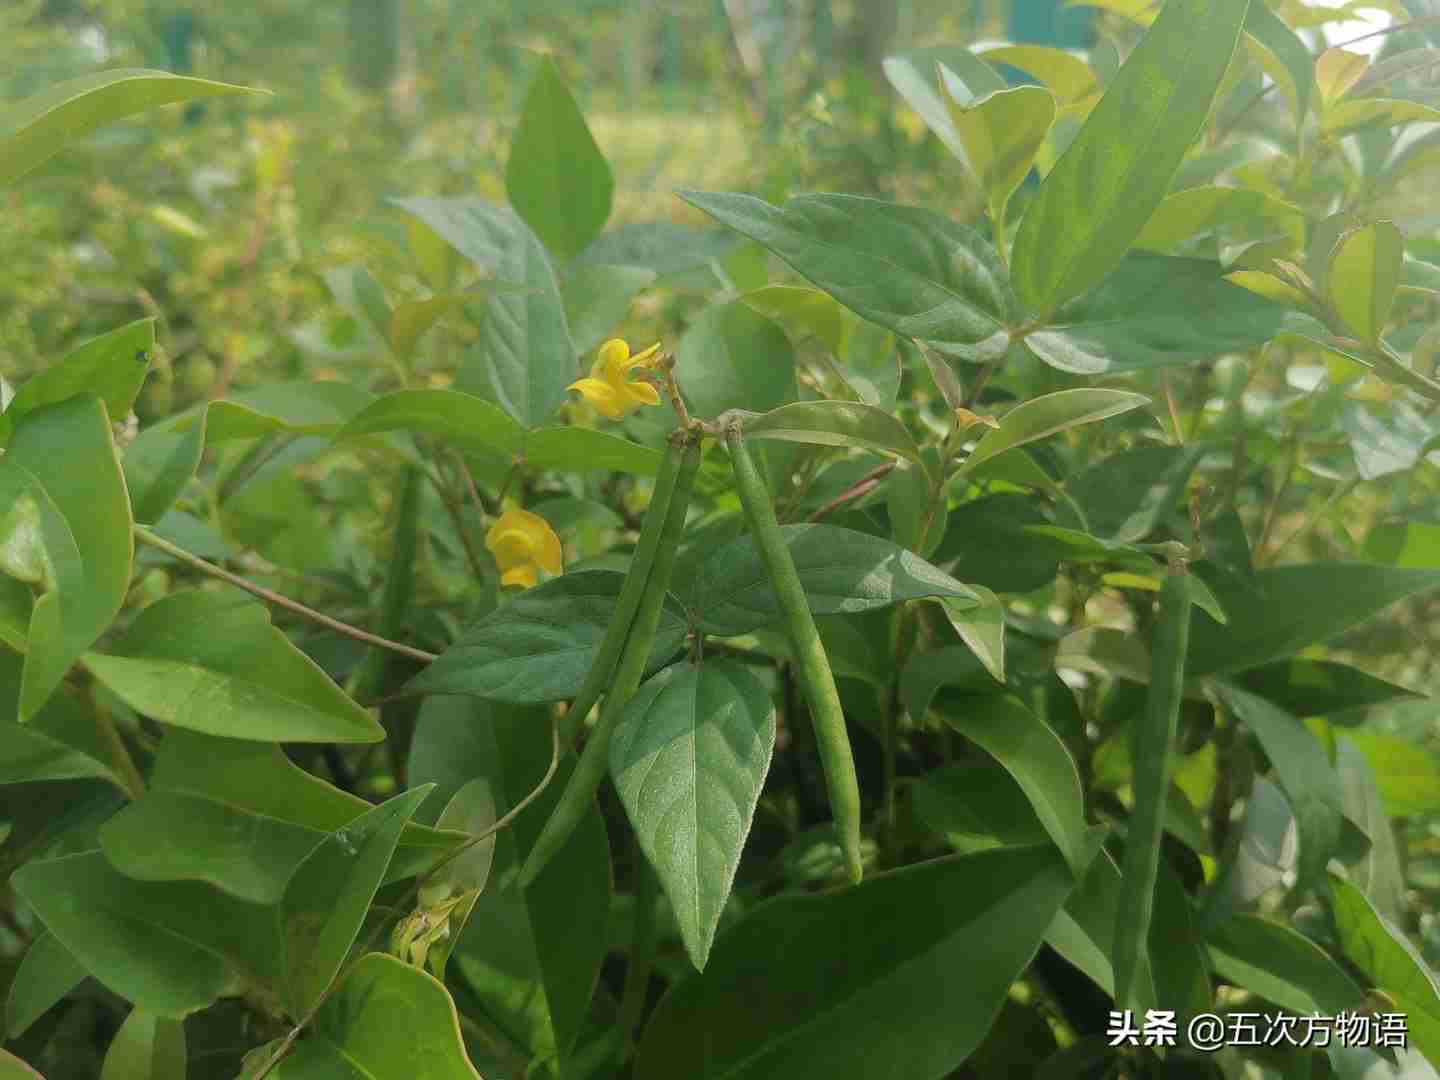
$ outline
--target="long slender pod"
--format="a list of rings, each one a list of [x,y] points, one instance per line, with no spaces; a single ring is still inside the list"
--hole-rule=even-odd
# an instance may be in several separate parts
[[[747,449],[738,423],[732,423],[724,433],[741,502],[782,612],[794,663],[810,708],[836,830],[848,876],[853,883],[862,880],[860,796],[852,752],[836,684],[797,571],[775,515],[767,487]]]
[[[610,680],[630,631],[653,566],[655,555],[667,518],[680,469],[682,453],[672,441],[666,446],[652,494],[615,611],[608,625],[595,659],[562,724],[562,736],[568,745],[603,692]]]
[[[1151,660],[1150,682],[1144,709],[1131,736],[1134,804],[1127,829],[1123,868],[1123,879],[1113,943],[1114,999],[1119,1009],[1135,1009],[1153,911],[1166,800],[1171,774],[1170,750],[1176,734],[1188,644],[1191,599],[1189,575],[1182,565],[1175,565],[1161,588]]]
[[[564,791],[526,859],[519,877],[520,888],[526,888],[536,879],[581,821],[608,769],[610,739],[616,723],[642,679],[657,628],[687,514],[690,492],[700,459],[700,440],[695,434],[684,432],[685,447],[675,480],[666,515],[654,550],[653,561],[599,718]]]

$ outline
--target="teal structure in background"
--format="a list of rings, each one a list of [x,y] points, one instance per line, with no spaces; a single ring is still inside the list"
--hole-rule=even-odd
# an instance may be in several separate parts
[[[1061,48],[1088,48],[1095,44],[1093,9],[1082,7],[1066,7],[1062,0],[1015,0],[1010,6],[1008,18],[1008,36],[1015,42],[1045,45]]]

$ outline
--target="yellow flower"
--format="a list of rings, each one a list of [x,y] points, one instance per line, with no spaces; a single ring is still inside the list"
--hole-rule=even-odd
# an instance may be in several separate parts
[[[582,378],[566,388],[578,391],[601,414],[612,420],[619,420],[642,405],[658,405],[661,398],[654,386],[642,381],[628,381],[627,377],[634,368],[653,366],[658,357],[658,343],[631,357],[628,343],[620,339],[611,339],[601,346],[589,377]]]
[[[507,586],[534,587],[538,582],[538,571],[543,570],[550,575],[560,575],[562,554],[559,538],[543,518],[524,509],[512,508],[506,510],[486,534],[485,545],[490,550],[502,572],[501,583]]]

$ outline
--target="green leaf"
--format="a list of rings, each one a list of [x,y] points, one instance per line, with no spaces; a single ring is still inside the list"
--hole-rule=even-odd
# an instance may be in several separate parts
[[[698,665],[686,662],[673,665],[645,683],[630,701],[618,723],[610,747],[610,770],[642,849],[670,899],[690,961],[703,972],[729,894],[769,766],[775,738],[775,710],[768,691],[746,667],[721,658]]]
[[[561,287],[566,316],[578,355],[586,356],[611,337],[628,315],[632,301],[641,292],[653,284],[657,276],[655,270],[637,266],[591,264],[577,267]]]
[[[420,338],[443,317],[467,304],[482,301],[497,293],[521,293],[528,291],[523,287],[506,282],[486,281],[463,293],[439,295],[397,303],[391,312],[384,333],[393,354],[402,361],[408,361],[412,356]]]
[[[514,704],[533,704],[574,698],[597,654],[623,585],[624,575],[610,571],[575,571],[528,590],[472,625],[441,656],[407,684],[407,692],[429,694],[461,694]],[[687,630],[682,614],[669,604],[663,611],[649,661],[652,668],[664,662],[680,647]]]
[[[489,301],[475,354],[489,390],[499,405],[524,427],[533,429],[548,420],[566,399],[566,387],[576,379],[575,348],[571,339],[554,270],[537,237],[517,219],[508,227],[511,240],[499,255],[498,272],[503,278],[526,286],[526,293],[497,295]]]
[[[267,947],[271,926],[267,909],[243,903],[203,885],[189,882],[145,883],[133,881],[112,869],[99,851],[28,862],[11,877],[14,887],[77,962],[117,994],[161,1016],[181,1018],[213,1003],[218,997],[239,992],[244,975],[268,976],[273,959]]]
[[[1003,225],[1007,203],[1027,174],[1055,119],[1056,103],[1051,91],[1039,86],[1021,86],[996,92],[974,101],[950,104],[952,123],[966,149],[966,157],[985,195],[992,223]]]
[[[1279,788],[1264,777],[1257,777],[1246,803],[1238,841],[1231,850],[1216,879],[1201,918],[1202,925],[1211,926],[1247,907],[1277,887],[1288,888],[1294,882],[1298,840],[1294,818]]]
[[[1241,352],[1297,329],[1321,330],[1318,323],[1252,291],[1226,281],[1219,263],[1137,252],[1126,257],[1098,286],[1062,305],[1044,325],[1025,336],[1024,343],[1041,360],[1062,371],[1087,375],[1139,370],[1206,359],[1228,352]]]
[[[1104,420],[1150,403],[1145,396],[1125,391],[1099,388],[1083,388],[1055,392],[1031,399],[1010,410],[1000,421],[999,427],[986,432],[962,464],[961,471],[968,473],[984,462],[1006,451],[1082,424]]]
[[[1259,49],[1266,72],[1283,89],[1294,113],[1297,129],[1304,121],[1315,87],[1314,60],[1303,40],[1264,2],[1257,3],[1252,0],[1246,15],[1244,27],[1249,42]]]
[[[519,232],[524,227],[518,215],[477,198],[410,197],[390,199],[393,204],[415,217],[463,256],[481,268],[493,273],[499,270],[507,250],[519,243]]]
[[[1015,695],[977,695],[946,692],[941,710],[946,722],[997,760],[1017,780],[1055,844],[1060,848],[1077,879],[1083,879],[1090,854],[1086,830],[1084,802],[1078,769],[1060,737]]]
[[[733,407],[762,412],[795,401],[797,394],[793,349],[781,328],[739,300],[709,306],[689,325],[677,348],[675,374],[694,415],[714,417]]]
[[[1300,720],[1270,702],[1224,682],[1216,682],[1217,696],[1255,736],[1269,759],[1296,819],[1299,836],[1298,884],[1308,885],[1318,880],[1340,843],[1342,818],[1341,780],[1330,764],[1325,749]]]
[[[358,960],[336,993],[323,1004],[307,1037],[271,1072],[277,1080],[318,1080],[322,1078],[403,1076],[415,1080],[480,1080],[480,1074],[468,1058],[455,1004],[441,981],[384,953],[368,953]]]
[[[1073,142],[1046,177],[1019,226],[1012,258],[1012,283],[1021,302],[1034,314],[1045,316],[1070,299],[1093,287],[1113,271],[1168,191],[1173,176],[1205,122],[1237,44],[1250,0],[1170,0],[1110,84]]]
[[[403,827],[432,789],[425,785],[396,796],[325,837],[288,880],[278,911],[282,930],[280,997],[290,1017],[299,1019],[307,1014],[333,982],[360,930],[376,892],[383,881]]]
[[[1237,915],[1216,925],[1207,936],[1208,952],[1217,974],[1227,982],[1257,994],[1272,1003],[1302,1015],[1331,1015],[1358,1009],[1366,998],[1363,989],[1318,945],[1288,926],[1259,916]]]
[[[824,400],[791,403],[744,421],[743,432],[750,437],[776,439],[832,446],[850,446],[891,453],[919,462],[921,453],[913,437],[903,423],[891,413],[873,406],[852,402]]]
[[[163,426],[152,427],[142,432],[124,451],[122,463],[126,486],[130,496],[133,517],[138,522],[152,524],[159,522],[173,506],[198,469],[206,442],[208,410],[201,412],[197,422],[179,432]]]
[[[107,1051],[100,1080],[185,1080],[187,1064],[186,1042],[183,1024],[178,1020],[160,1016],[138,1007],[130,1012]]]
[[[931,477],[939,473],[941,466],[938,453],[932,450],[925,455],[924,465],[902,460],[890,474],[885,483],[886,507],[891,536],[897,544],[924,557],[930,557],[943,538],[948,516],[948,504],[942,493],[937,491]]]
[[[1299,227],[1302,214],[1301,209],[1256,189],[1203,185],[1176,192],[1165,197],[1134,242],[1136,247],[1159,253],[1171,253],[1188,241],[1234,226],[1249,226],[1263,231],[1288,233]]]
[[[8,989],[5,1013],[5,1036],[11,1040],[16,1039],[82,982],[89,973],[53,934],[43,930],[31,943],[17,969]]]
[[[1349,732],[1346,738],[1362,752],[1369,763],[1386,809],[1390,815],[1400,817],[1415,817],[1440,811],[1440,767],[1431,751],[1409,739],[1376,731],[1362,729]]]
[[[329,833],[346,826],[371,809],[370,802],[341,790],[296,766],[276,744],[218,738],[179,728],[166,729],[150,780],[152,792],[168,791],[187,794],[220,803],[237,811]],[[466,839],[462,833],[438,830],[409,822],[405,827],[385,881],[392,882],[424,873]]]
[[[883,62],[884,73],[894,87],[954,156],[963,162],[967,160],[964,144],[954,128],[949,107],[949,100],[967,102],[1007,88],[1005,80],[988,65],[962,46],[940,46],[920,49],[896,56],[886,57]],[[937,64],[949,72],[944,90],[936,88]]]
[[[524,440],[524,429],[498,406],[472,395],[449,389],[417,389],[392,392],[377,399],[349,420],[334,436],[337,442],[373,432],[407,430],[431,436],[467,449],[486,451],[496,450],[513,455],[521,452]]]
[[[657,1080],[682,1074],[699,1080],[815,1076],[893,1080],[946,1076],[982,1043],[1013,981],[1034,956],[1045,929],[1073,885],[1063,862],[1049,845],[942,858],[870,878],[860,885],[827,893],[782,896],[766,902],[719,940],[704,976],[693,975],[672,987],[651,1017],[637,1054],[636,1080]],[[785,963],[775,963],[778,944],[782,943]]]
[[[241,900],[265,906],[279,902],[290,876],[326,836],[323,831],[254,813],[193,794],[161,789],[153,790],[112,817],[100,830],[100,847],[113,867],[131,878],[143,881],[195,880],[205,882]]]
[[[469,847],[426,879],[420,893],[421,904],[438,903],[471,890],[483,890],[489,878],[494,859],[495,839],[493,835]],[[437,827],[462,832],[472,837],[488,831],[496,824],[495,796],[489,778],[480,776],[462,785],[451,797],[437,820]],[[458,936],[459,927],[452,927],[452,939]]]
[[[1348,402],[1340,417],[1340,426],[1348,437],[1355,460],[1356,470],[1361,480],[1371,480],[1416,468],[1428,453],[1428,448],[1440,434],[1440,426],[1404,401],[1389,402],[1378,417],[1359,402]]]
[[[362,327],[367,329],[372,340],[390,348],[390,328],[392,324],[392,308],[385,289],[366,267],[357,263],[332,267],[321,274],[333,297],[344,311],[352,316]]]
[[[949,511],[946,533],[931,558],[938,566],[974,587],[983,586],[997,592],[1024,593],[1043,587],[1055,578],[1059,563],[1051,545],[1028,535],[1023,529],[1029,525],[1042,524],[1047,520],[1036,501],[1027,495],[997,494],[970,500]],[[1022,460],[1022,451],[992,461]]]
[[[801,195],[777,208],[748,195],[682,191],[680,195],[724,224],[769,248],[805,277],[865,319],[931,345],[940,351],[970,359],[991,359],[1004,354],[1009,342],[1003,328],[1014,320],[1015,305],[994,248],[975,231],[934,212],[861,197],[841,195]]]
[[[1252,668],[1290,656],[1306,646],[1324,641],[1384,610],[1396,601],[1440,585],[1440,571],[1395,568],[1357,563],[1317,563],[1266,568],[1257,572],[1258,594],[1230,584],[1215,590],[1231,621],[1225,627],[1198,611],[1193,617],[1186,674],[1193,677]]]
[[[373,400],[369,393],[349,383],[334,381],[312,381],[269,383],[230,397],[190,409],[156,426],[155,430],[185,432],[203,421],[208,445],[239,439],[251,439],[274,433],[289,433],[301,435],[331,435]]]
[[[120,787],[120,781],[104,759],[70,745],[63,739],[52,736],[45,731],[47,717],[53,717],[60,707],[80,713],[79,722],[93,725],[94,719],[74,705],[63,706],[64,696],[57,693],[30,724],[24,725],[9,721],[0,721],[0,784],[17,784],[89,777],[106,779]]]
[[[496,839],[491,886],[480,896],[450,960],[450,971],[461,975],[485,1010],[536,1058],[558,1059],[562,1072],[579,1037],[607,948],[606,928],[610,917],[611,869],[605,825],[597,807],[591,810],[542,874],[523,892],[513,887],[514,878],[563,791],[574,766],[574,755],[566,752],[546,789]],[[423,705],[411,750],[411,781],[437,781],[441,793],[458,789],[463,782],[480,775],[490,780],[498,813],[505,814],[537,788],[552,760],[552,737],[545,710],[504,707],[453,697],[436,697]]]
[[[1081,102],[1101,89],[1095,73],[1086,62],[1070,52],[1042,45],[1014,44],[987,49],[979,55],[984,62],[991,65],[999,64],[1016,68],[1034,77],[1052,92],[1061,105],[1069,105]]]
[[[1117,543],[1130,543],[1144,539],[1154,531],[1183,495],[1191,474],[1204,452],[1204,447],[1140,446],[1111,455],[1088,467],[1065,486],[1084,512],[1089,534]]]
[[[1326,136],[1332,137],[1369,127],[1393,127],[1415,123],[1432,123],[1440,121],[1440,110],[1420,102],[1401,98],[1380,98],[1366,97],[1331,104],[1325,111],[1322,130]]]
[[[1237,682],[1251,692],[1269,700],[1296,717],[1328,716],[1348,710],[1357,709],[1420,696],[1409,690],[1371,675],[1360,669],[1332,661],[1294,658],[1250,669],[1237,676]]]
[[[1047,843],[1049,836],[1024,792],[1010,774],[993,758],[977,756],[945,765],[926,774],[909,788],[915,813],[922,823],[940,835],[957,853],[966,854],[998,848]]]
[[[148,370],[155,345],[154,317],[142,319],[95,338],[69,353],[64,359],[32,376],[20,388],[0,418],[0,445],[8,440],[18,419],[42,406],[58,403],[77,395],[94,394],[103,400],[112,419],[120,422],[128,414]]]
[[[383,739],[384,731],[368,712],[345,695],[321,669],[271,624],[266,606],[238,591],[195,590],[177,592],[147,607],[113,643],[109,653],[85,653],[85,667],[133,708],[160,721],[234,739],[298,742],[374,742]],[[224,636],[213,633],[215,626],[225,626]]]
[[[846,320],[854,317],[829,294],[807,286],[772,284],[744,293],[740,299],[758,312],[784,325],[797,328],[816,338],[834,355],[839,355],[854,328]]]
[[[1054,918],[1045,935],[1046,942],[1108,994],[1114,994],[1114,975],[1111,955],[1122,884],[1121,871],[1109,854],[1102,849],[1091,862],[1083,879]],[[1141,958],[1139,999],[1158,1002],[1148,955],[1164,955],[1165,951],[1151,948]],[[1152,939],[1158,936],[1159,926],[1152,926]]]
[[[1380,221],[1344,232],[1330,256],[1326,278],[1328,301],[1348,328],[1365,341],[1376,343],[1387,322],[1401,274],[1404,240],[1398,228],[1392,221]]]
[[[5,1080],[44,1080],[40,1073],[32,1068],[25,1062],[8,1051],[0,1049],[0,1068],[4,1068],[2,1074]]]
[[[1361,890],[1349,881],[1331,874],[1331,905],[1340,946],[1346,957],[1382,991],[1394,991],[1434,1023],[1440,1020],[1440,986],[1415,947],[1401,931],[1379,914]],[[1426,1045],[1417,1041],[1416,1048],[1433,1060],[1440,1057],[1440,1045]],[[1417,1024],[1413,1036],[1421,1035],[1421,1026]]]
[[[1404,568],[1440,570],[1440,524],[1415,521],[1394,521],[1376,525],[1366,537],[1363,548],[1365,556],[1377,563]]]
[[[165,104],[210,97],[242,93],[261,94],[268,92],[146,69],[115,69],[56,84],[0,113],[0,185],[8,185],[44,163],[67,144],[115,120]]]
[[[983,664],[992,677],[1003,684],[1005,680],[1004,661],[1005,620],[1003,604],[995,594],[985,587],[971,584],[970,588],[980,597],[980,604],[963,606],[953,604],[943,597],[939,602],[952,626],[967,646]]]
[[[527,94],[506,167],[506,190],[512,206],[558,260],[568,261],[599,235],[609,217],[614,186],[611,171],[552,58],[542,57]]]
[[[29,652],[20,704],[21,720],[33,718],[73,662],[112,624],[128,591],[133,550],[130,509],[105,403],[93,395],[80,395],[57,404],[41,407],[21,418],[14,431],[3,461],[24,469],[39,482],[71,529],[79,562],[79,580],[69,588],[62,577],[59,591],[41,598],[32,617]]]
[[[819,524],[781,526],[813,614],[822,615],[866,611],[913,599],[944,596],[978,605],[980,595],[911,552],[887,540],[851,530]],[[748,535],[715,548],[696,568],[685,602],[699,630],[726,637],[746,633],[779,620],[782,616],[753,539]]]
[[[659,451],[610,433],[588,428],[570,427],[554,427],[530,432],[526,439],[524,452],[526,461],[532,468],[571,472],[602,471],[622,471],[636,475],[653,476],[657,474],[662,456]]]

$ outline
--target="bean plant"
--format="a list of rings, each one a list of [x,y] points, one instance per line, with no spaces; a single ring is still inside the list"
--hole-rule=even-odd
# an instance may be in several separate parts
[[[507,206],[462,192],[391,198],[405,273],[345,265],[325,274],[351,338],[303,371],[136,421],[132,410],[164,340],[148,317],[88,341],[0,395],[0,913],[19,960],[7,978],[4,1076],[138,1078],[781,1078],[1433,1076],[1440,1052],[1432,845],[1440,774],[1423,743],[1378,728],[1430,669],[1440,541],[1426,469],[1440,402],[1435,225],[1384,216],[1422,186],[1440,140],[1435,17],[1401,8],[1379,60],[1305,39],[1328,14],[1287,0],[1099,0],[1114,35],[1085,56],[1035,45],[936,46],[888,58],[885,76],[950,154],[955,215],[853,195],[678,191],[672,220],[610,228],[614,177],[555,63],[539,64],[506,160]],[[152,70],[112,70],[11,106],[0,125],[0,180],[22,204],[39,167],[78,137],[152,107],[207,97],[259,108],[256,91]],[[1248,1016],[1280,1035],[1202,1044],[1194,1018]],[[1354,1017],[1402,1018],[1404,1039],[1356,1038]],[[1123,1038],[1140,1017],[1169,1019],[1170,1037]]]

